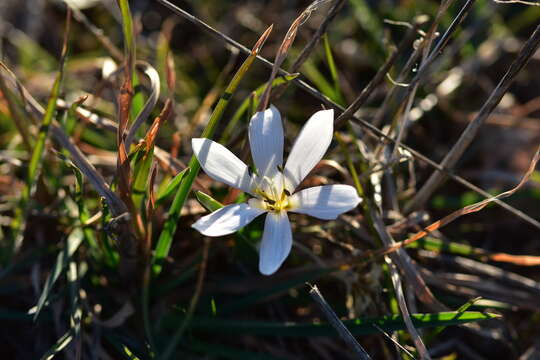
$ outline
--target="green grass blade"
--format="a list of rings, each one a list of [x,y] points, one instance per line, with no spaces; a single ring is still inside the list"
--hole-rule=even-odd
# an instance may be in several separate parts
[[[456,255],[472,257],[477,257],[482,256],[487,254],[484,250],[467,245],[455,242],[451,242],[445,241],[431,237],[424,237],[424,238],[409,244],[405,247],[412,248],[419,248],[432,251],[448,253]]]
[[[125,57],[126,57],[128,69],[131,79],[134,73],[135,59],[135,45],[132,18],[129,6],[128,0],[118,0],[122,18],[122,24],[124,40]]]
[[[191,329],[231,335],[245,335],[299,337],[326,336],[337,336],[335,329],[328,323],[313,324],[309,323],[289,323],[246,321],[210,318],[194,318],[191,324]],[[451,312],[416,314],[411,314],[411,318],[416,328],[425,328],[443,326],[457,325],[501,317],[494,314],[470,311],[461,313],[455,311]],[[354,335],[365,335],[379,333],[375,325],[387,332],[391,332],[399,330],[406,330],[405,323],[400,315],[391,315],[377,318],[348,320],[343,322]],[[170,317],[176,325],[179,321],[178,317]]]
[[[65,333],[62,337],[58,339],[54,346],[45,353],[41,358],[41,360],[49,360],[53,359],[56,355],[70,344],[74,337],[72,332],[70,329],[69,331]]]
[[[191,189],[192,185],[200,170],[200,166],[195,156],[192,156],[188,166],[191,170],[182,181],[168,212],[167,218],[157,244],[152,262],[153,273],[157,275],[161,270],[161,262],[165,259],[169,252],[172,244],[173,237],[176,231],[178,221],[180,217],[182,208]],[[201,136],[204,138],[212,138],[214,133],[221,118],[240,82],[247,72],[253,63],[262,45],[261,40],[259,40],[254,49],[235,74],[222,95],[213,111],[208,123]],[[269,32],[267,30],[261,39],[264,41],[264,35],[268,36]]]
[[[71,258],[82,242],[83,238],[83,233],[78,227],[68,236],[65,247],[58,255],[52,271],[46,281],[44,287],[37,304],[37,308],[34,317],[34,321],[38,317],[46,302],[55,283],[61,274],[67,267]]]
[[[341,89],[339,77],[336,64],[333,56],[330,44],[327,33],[323,34],[323,42],[326,60],[331,76],[334,88],[334,92],[340,104],[345,104],[345,102]]]
[[[443,325],[437,327],[424,339],[425,343],[429,343],[435,339],[447,326]],[[456,312],[461,314],[465,312],[478,301],[482,299],[479,297],[470,300],[464,304],[459,307]]]
[[[144,205],[144,199],[147,192],[147,185],[153,160],[154,149],[153,145],[150,150],[146,152],[146,147],[144,146],[138,150],[138,153],[135,157],[133,168],[133,176],[134,180],[133,184],[132,197],[134,203],[137,210],[140,210]]]
[[[156,204],[160,204],[170,196],[177,191],[184,176],[188,174],[190,170],[188,167],[180,172],[165,185],[158,193],[156,197]]]

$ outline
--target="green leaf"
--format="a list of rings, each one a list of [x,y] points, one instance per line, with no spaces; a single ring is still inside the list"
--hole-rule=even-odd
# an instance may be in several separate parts
[[[198,190],[195,194],[197,199],[208,211],[213,212],[225,206],[210,196]]]
[[[235,335],[282,336],[298,336],[302,337],[311,336],[338,336],[335,330],[329,323],[319,323],[315,324],[286,322],[288,323],[248,321],[208,318],[194,318],[191,324],[192,329],[208,332]],[[478,312],[455,312],[450,312],[415,314],[411,314],[411,318],[416,328],[422,328],[455,325],[497,318],[501,317],[495,314]],[[374,325],[376,325],[387,332],[407,329],[402,317],[398,315],[383,316],[385,317],[349,320],[344,322],[353,335],[366,335],[380,332]],[[171,316],[168,320],[178,324],[178,317]]]

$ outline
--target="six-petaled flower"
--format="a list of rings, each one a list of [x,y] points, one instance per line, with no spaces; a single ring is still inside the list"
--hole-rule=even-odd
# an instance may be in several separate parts
[[[222,145],[205,138],[192,139],[193,152],[207,175],[218,181],[239,189],[253,196],[247,203],[228,205],[198,220],[192,226],[204,235],[216,237],[234,233],[260,215],[267,213],[264,230],[259,252],[259,271],[266,275],[272,274],[279,268],[290,252],[292,245],[292,234],[287,212],[307,214],[320,219],[334,219],[339,215],[356,207],[361,200],[353,187],[348,185],[327,185],[313,187],[294,192],[301,182],[322,158],[331,142],[333,133],[333,110],[324,110],[316,112],[304,125],[292,148],[287,161],[283,167],[284,138],[281,117],[276,107],[272,106],[268,109],[254,114],[249,125],[249,139],[253,161],[257,172],[251,173],[247,165]]]

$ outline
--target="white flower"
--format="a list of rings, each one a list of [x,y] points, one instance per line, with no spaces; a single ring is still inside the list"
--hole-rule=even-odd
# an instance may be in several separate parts
[[[322,219],[334,219],[339,215],[356,207],[361,200],[353,187],[346,185],[332,185],[318,186],[295,192],[299,184],[322,158],[331,142],[333,134],[333,110],[318,111],[305,124],[293,146],[285,166],[283,168],[283,155],[284,139],[281,118],[278,110],[272,106],[265,111],[256,113],[252,118],[249,125],[249,138],[253,160],[257,170],[256,174],[250,174],[247,165],[222,145],[205,138],[192,138],[192,145],[195,155],[205,172],[214,179],[239,189],[253,196],[247,203],[228,205],[198,220],[192,226],[204,235],[213,237],[227,235],[235,232],[249,223],[258,216],[267,213],[260,249],[259,269],[262,274],[271,275],[279,268],[290,252],[292,244],[292,234],[287,211],[306,214]]]

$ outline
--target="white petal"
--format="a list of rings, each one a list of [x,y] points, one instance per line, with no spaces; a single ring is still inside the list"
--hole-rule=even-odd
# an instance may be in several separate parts
[[[289,220],[285,211],[278,213],[268,212],[265,222],[265,226],[260,248],[259,271],[265,275],[271,275],[280,267],[290,252],[292,245],[292,235]]]
[[[284,172],[286,179],[286,188],[292,193],[301,182],[322,158],[331,142],[333,134],[333,123],[334,119],[333,110],[323,110],[315,113],[306,123],[302,129],[295,142],[286,163]]]
[[[272,104],[270,108],[262,112],[257,112],[250,121],[249,128],[249,138],[253,160],[260,176],[267,176],[273,179],[283,161],[283,147],[284,141],[283,130],[280,113]]]
[[[205,173],[214,179],[249,193],[251,192],[251,177],[247,165],[226,148],[222,145],[206,138],[193,138],[192,145],[193,151]]]
[[[252,207],[244,203],[242,204],[235,204],[226,206],[201,218],[191,226],[204,235],[214,237],[226,235],[233,233],[250,223],[255,218],[266,211]]]
[[[355,188],[348,185],[325,185],[304,189],[292,195],[289,199],[291,206],[290,211],[300,213],[307,214],[322,219],[328,220],[337,218],[337,216],[354,208],[361,202],[361,198],[359,197]]]

